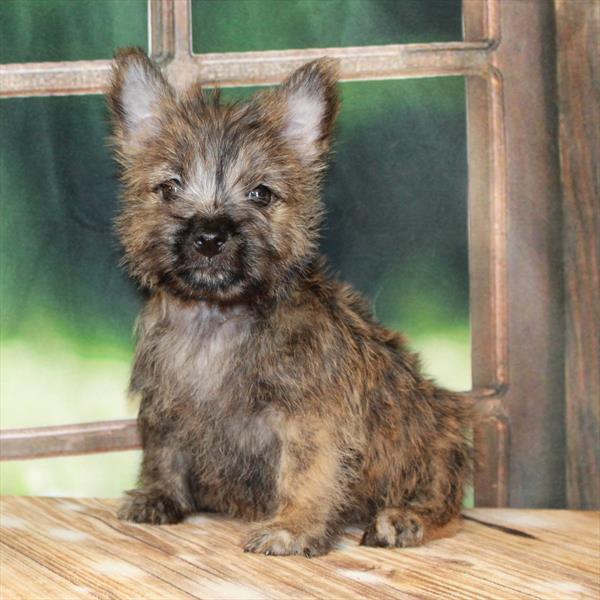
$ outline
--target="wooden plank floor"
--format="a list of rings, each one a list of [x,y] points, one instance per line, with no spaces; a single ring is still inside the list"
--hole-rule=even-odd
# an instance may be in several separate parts
[[[155,598],[257,599],[262,598],[396,598],[443,599],[600,598],[600,514],[568,511],[489,509],[467,510],[463,528],[454,538],[435,541],[422,548],[392,550],[359,547],[360,529],[350,528],[335,550],[325,557],[310,559],[302,557],[270,557],[243,553],[239,546],[248,525],[238,521],[214,515],[197,515],[184,524],[169,526],[147,526],[119,522],[115,517],[115,500],[4,497],[0,501],[0,594],[1,600],[47,598]]]

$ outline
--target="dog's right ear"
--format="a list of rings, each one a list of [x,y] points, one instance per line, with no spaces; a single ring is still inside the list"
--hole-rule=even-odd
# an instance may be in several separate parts
[[[160,118],[164,105],[174,100],[174,92],[160,71],[140,48],[125,48],[117,52],[113,65],[112,79],[107,98],[109,107],[113,115],[115,137],[123,152],[134,148],[150,136],[158,132],[160,125]]]

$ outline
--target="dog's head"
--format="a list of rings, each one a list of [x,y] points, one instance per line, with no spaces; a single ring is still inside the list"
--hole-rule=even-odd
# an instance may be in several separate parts
[[[183,299],[203,299],[220,303],[235,302],[260,296],[277,297],[314,258],[322,212],[319,189],[338,105],[335,62],[325,58],[309,63],[297,70],[277,89],[255,95],[249,102],[221,106],[217,94],[206,94],[198,85],[179,95],[140,49],[121,51],[116,57],[112,84],[108,98],[114,121],[114,139],[123,171],[124,201],[117,225],[130,271],[147,288],[162,288]]]

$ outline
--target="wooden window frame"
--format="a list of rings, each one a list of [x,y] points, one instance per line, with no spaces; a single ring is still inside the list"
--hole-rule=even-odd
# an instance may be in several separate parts
[[[550,2],[483,0],[463,0],[464,41],[458,42],[231,53],[193,54],[190,0],[148,0],[150,53],[174,84],[181,86],[198,79],[206,86],[243,86],[273,84],[309,59],[325,55],[340,58],[342,81],[452,76],[467,77],[467,107],[470,304],[472,329],[472,391],[466,392],[475,399],[480,418],[473,435],[480,462],[475,478],[475,499],[477,506],[563,506],[566,498],[564,470],[563,307],[561,261],[560,198],[556,136],[553,6]],[[0,459],[9,460],[134,449],[140,447],[135,419],[0,431]],[[106,92],[111,66],[110,60],[9,64],[0,66],[0,97],[97,94]]]

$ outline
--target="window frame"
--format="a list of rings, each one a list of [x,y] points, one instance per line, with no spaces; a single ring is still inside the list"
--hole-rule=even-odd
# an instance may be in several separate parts
[[[464,41],[459,42],[202,54],[192,53],[191,0],[149,0],[149,52],[177,87],[198,79],[206,86],[248,86],[274,84],[309,59],[325,55],[339,58],[341,81],[453,76],[465,76],[467,84],[467,116],[470,303],[472,331],[472,389],[466,393],[474,399],[479,417],[473,436],[480,463],[475,476],[475,503],[480,506],[530,505],[557,506],[564,505],[564,425],[559,407],[564,403],[562,380],[562,280],[555,270],[561,255],[551,241],[560,238],[560,224],[538,216],[553,214],[560,202],[557,160],[551,90],[553,83],[553,5],[534,1],[502,3],[498,0],[463,0]],[[9,460],[134,449],[141,447],[135,419],[69,425],[6,430],[0,430],[0,459]],[[112,61],[94,60],[0,65],[0,97],[97,94],[106,92]],[[529,257],[535,259],[535,281],[518,251],[539,244]],[[525,101],[528,108],[526,118],[519,112]],[[526,309],[532,299],[537,303],[537,310]]]

